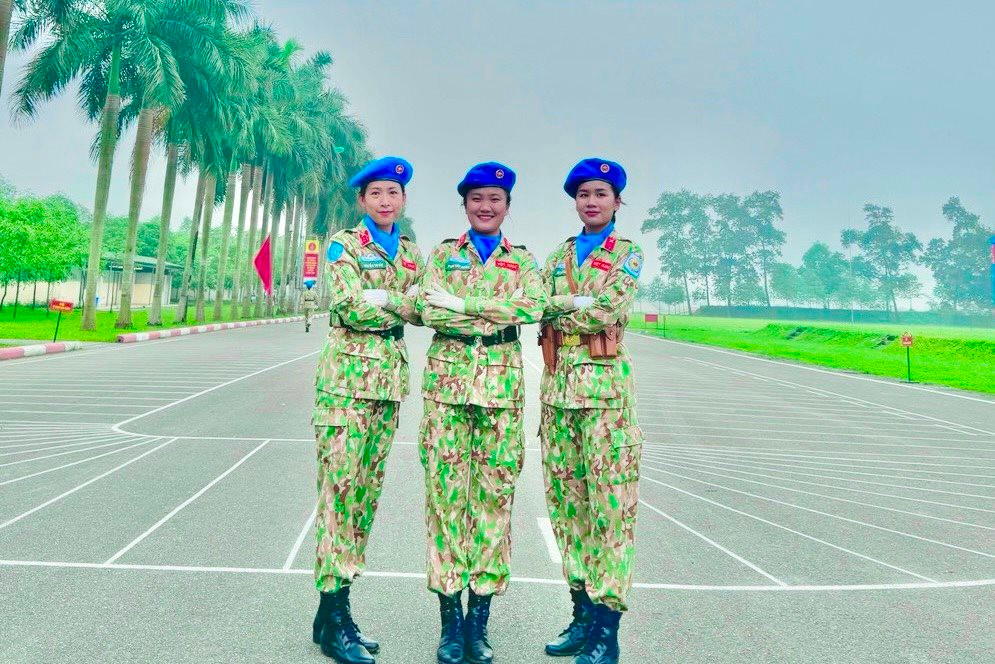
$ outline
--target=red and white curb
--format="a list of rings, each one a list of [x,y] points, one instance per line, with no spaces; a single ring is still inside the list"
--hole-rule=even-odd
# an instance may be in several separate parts
[[[191,327],[170,329],[158,331],[117,335],[117,343],[130,343],[196,334],[273,324],[303,321],[303,316],[292,316],[279,318],[211,324]],[[329,315],[326,313],[312,316],[316,318]]]
[[[82,342],[71,341],[67,342],[49,343],[24,346],[17,346],[5,348],[0,348],[0,361],[14,359],[78,350],[84,347]]]

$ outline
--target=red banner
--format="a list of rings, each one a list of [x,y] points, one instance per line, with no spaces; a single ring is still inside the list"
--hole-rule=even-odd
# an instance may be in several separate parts
[[[52,311],[56,311],[69,313],[73,311],[74,306],[74,302],[55,299],[52,299],[49,305],[49,309]]]
[[[265,291],[268,296],[272,296],[272,268],[271,245],[270,236],[267,236],[263,242],[253,261],[253,263],[261,281]]]
[[[302,279],[305,281],[316,281],[318,277],[319,265],[319,242],[315,239],[308,239],[305,243],[305,249],[302,264]]]

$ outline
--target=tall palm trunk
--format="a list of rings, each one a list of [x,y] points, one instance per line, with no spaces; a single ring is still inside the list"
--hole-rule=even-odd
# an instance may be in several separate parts
[[[245,228],[246,212],[249,192],[253,185],[255,170],[251,164],[243,164],[242,169],[238,224],[234,254],[233,287],[231,301],[231,317],[236,320],[239,316],[239,304],[240,306],[244,272],[241,260]]]
[[[252,262],[257,250],[256,239],[259,205],[262,194],[262,190],[266,177],[266,172],[262,166],[255,166],[254,183],[252,189],[250,221],[246,261],[244,267],[242,314],[243,318],[249,317],[252,312],[251,296],[255,291],[256,280],[253,275],[253,267]]]
[[[162,209],[160,217],[159,240],[158,246],[153,299],[148,319],[148,325],[162,326],[161,305],[165,280],[165,264],[168,251],[169,232],[176,181],[179,145],[173,141],[167,144],[167,159],[164,185]]]
[[[100,131],[97,182],[86,277],[86,290],[81,326],[82,330],[94,330],[96,325],[96,296],[102,258],[101,253],[106,211],[112,172],[114,151],[116,146],[118,124],[121,106],[120,85],[120,74],[122,54],[120,43],[113,46],[108,81],[108,91],[102,113]]]
[[[139,113],[136,138],[132,161],[131,186],[129,209],[129,216],[121,281],[121,296],[118,316],[114,326],[119,329],[132,327],[131,305],[135,275],[135,263],[138,226],[146,181],[153,129],[153,108],[143,107]]]
[[[272,211],[270,216],[271,236],[271,253],[272,273],[271,277],[272,283],[271,293],[267,296],[265,314],[268,317],[272,317],[275,313],[275,302],[278,291],[281,271],[279,260],[279,253],[281,220],[283,216],[284,206],[283,201],[277,201],[275,191]]]
[[[272,174],[264,180],[262,203],[263,208],[262,223],[259,240],[261,244],[264,241],[270,232],[270,218],[272,210],[272,203],[273,177]],[[264,297],[268,298],[262,288],[261,282],[257,282],[255,286],[254,290],[257,295],[253,313],[254,317],[258,318],[262,317],[264,311],[263,302]],[[272,250],[272,239],[271,241],[271,252]]]
[[[213,316],[215,322],[221,320],[223,316],[223,300],[228,254],[228,245],[230,237],[237,179],[234,169],[229,175],[226,193],[221,240]]]
[[[304,198],[302,194],[296,198],[295,217],[292,226],[292,238],[290,250],[290,262],[286,269],[287,281],[286,295],[288,304],[288,308],[296,312],[298,297],[296,291],[299,285],[298,258],[298,252],[301,242],[303,216]]]
[[[12,20],[13,4],[12,0],[0,0],[0,93],[2,93],[2,89],[5,60],[8,44],[10,27]]]
[[[292,196],[290,200],[285,223],[283,253],[281,265],[280,294],[278,305],[282,311],[287,311],[288,307],[288,290],[290,271],[289,263],[290,261],[290,248],[295,242],[296,224],[296,196]]]
[[[189,292],[199,231],[200,220],[204,198],[206,175],[201,171],[198,178],[190,235],[184,266],[184,270],[181,279],[180,293],[174,322],[184,322],[187,317],[189,297]]]
[[[216,178],[213,174],[209,174],[206,180],[202,216],[203,222],[201,230],[200,247],[200,260],[198,273],[195,321],[200,322],[205,322],[205,290],[208,265],[210,233],[214,210],[217,184]]]

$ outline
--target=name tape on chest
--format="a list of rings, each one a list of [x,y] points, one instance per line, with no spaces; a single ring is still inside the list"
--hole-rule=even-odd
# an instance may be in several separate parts
[[[497,267],[517,272],[520,268],[520,266],[517,262],[502,260],[496,260],[495,264]]]
[[[365,270],[386,269],[387,263],[383,257],[373,254],[366,254],[359,256],[358,261],[361,269]]]
[[[591,266],[599,270],[607,272],[611,270],[612,266],[611,262],[600,259],[595,259],[591,262]]]
[[[417,264],[413,261],[406,259],[402,259],[401,263],[403,267],[409,270],[413,271],[417,271]]]

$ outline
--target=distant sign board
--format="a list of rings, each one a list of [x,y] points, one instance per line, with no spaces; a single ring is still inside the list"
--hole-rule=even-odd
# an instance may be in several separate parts
[[[318,277],[319,255],[320,242],[316,239],[309,239],[305,241],[305,246],[302,264],[302,279],[305,281],[316,281]]]
[[[647,323],[658,323],[658,314],[650,313],[646,313],[644,316],[644,321]]]
[[[54,299],[49,302],[49,310],[54,311],[69,313],[73,311],[74,306],[74,302]]]
[[[914,339],[912,334],[908,332],[901,334],[901,345],[904,347],[912,347]]]

